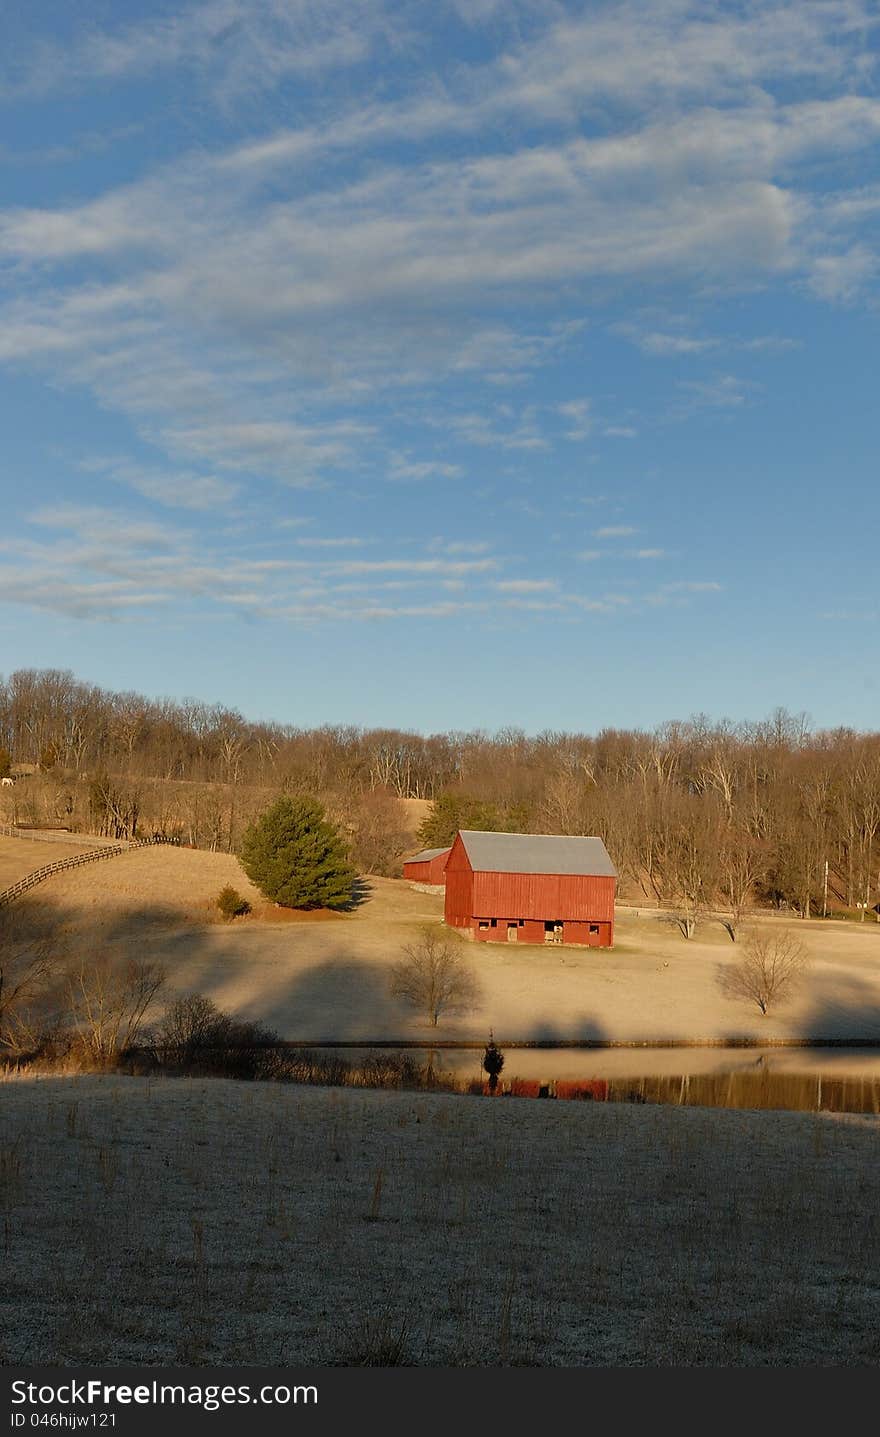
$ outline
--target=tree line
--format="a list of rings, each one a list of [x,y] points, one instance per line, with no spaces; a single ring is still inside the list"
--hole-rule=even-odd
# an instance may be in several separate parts
[[[880,732],[812,729],[806,717],[778,709],[762,722],[734,723],[699,715],[646,731],[607,728],[596,734],[556,731],[528,735],[516,728],[427,734],[344,725],[311,728],[251,720],[225,706],[116,693],[80,682],[67,670],[21,670],[0,681],[0,759],[15,769],[40,766],[29,786],[60,820],[120,837],[152,825],[199,846],[236,850],[244,829],[280,792],[317,796],[350,839],[355,860],[365,872],[391,872],[411,841],[402,799],[431,801],[419,838],[430,847],[448,842],[458,827],[563,833],[594,833],[603,837],[624,879],[675,912],[687,937],[706,907],[721,907],[734,929],[753,897],[809,915],[840,908],[865,913],[880,899]]]

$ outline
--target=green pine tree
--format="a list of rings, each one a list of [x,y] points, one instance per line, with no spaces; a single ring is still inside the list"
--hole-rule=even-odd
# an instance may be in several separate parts
[[[520,803],[500,807],[496,804],[456,793],[439,794],[419,828],[418,839],[423,847],[439,847],[452,843],[459,829],[476,831],[529,832],[531,818],[527,805]]]
[[[240,860],[246,874],[269,899],[285,907],[300,909],[328,908],[339,909],[349,906],[356,874],[350,863],[347,847],[337,830],[325,818],[323,808],[315,799],[284,797],[277,800],[243,835]]]

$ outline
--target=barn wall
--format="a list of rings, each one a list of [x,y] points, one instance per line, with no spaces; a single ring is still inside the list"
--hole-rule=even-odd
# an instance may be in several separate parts
[[[579,922],[565,921],[563,927],[563,943],[572,943],[598,947],[608,947],[612,945],[613,939],[613,924],[609,922]],[[599,933],[590,932],[591,927],[598,927]]]
[[[445,881],[445,870],[449,854],[449,850],[429,861],[428,865],[429,871],[429,877],[427,881],[433,884],[443,884]]]
[[[473,903],[473,888],[474,876],[461,840],[457,837],[446,860],[445,875],[446,889],[444,915],[446,924],[458,928],[472,930],[474,912]]]
[[[615,879],[605,876],[477,873],[473,877],[473,915],[481,917],[498,917],[510,915],[523,919],[613,923],[614,911]]]
[[[429,875],[431,866],[429,862],[414,862],[410,861],[403,864],[403,876],[406,880],[427,883],[432,881]]]
[[[538,920],[526,919],[520,933],[520,941],[531,944],[544,944],[544,920]]]
[[[413,860],[405,861],[403,865],[403,876],[406,880],[441,886],[445,880],[445,870],[449,849],[430,860],[417,862]]]

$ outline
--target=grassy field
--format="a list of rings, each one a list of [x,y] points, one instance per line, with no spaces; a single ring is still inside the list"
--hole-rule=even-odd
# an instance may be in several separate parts
[[[9,1079],[0,1088],[0,1198],[4,1274],[0,1290],[0,1362],[5,1364],[630,1365],[863,1365],[880,1363],[880,1150],[877,1118],[666,1109],[237,1084],[217,1080]]]
[[[265,1021],[286,1038],[358,1040],[429,1037],[433,1030],[388,993],[389,968],[421,924],[442,921],[442,896],[417,892],[402,881],[372,878],[364,884],[363,901],[350,913],[293,914],[267,903],[246,879],[236,859],[226,854],[159,847],[132,851],[110,861],[56,876],[20,901],[25,908],[47,912],[74,951],[83,943],[131,956],[155,958],[166,965],[173,992],[199,991],[236,1015]],[[614,951],[479,944],[468,948],[480,987],[480,997],[468,1014],[445,1016],[434,1037],[483,1039],[489,1027],[506,1040],[612,1039],[628,1041],[812,1036],[880,1038],[880,925],[817,921],[789,924],[813,956],[811,972],[791,1001],[764,1018],[744,1001],[725,996],[721,979],[738,952],[718,921],[704,923],[690,942],[683,941],[674,924],[657,911],[620,908]],[[213,901],[225,883],[234,884],[254,905],[253,916],[223,924]],[[58,847],[0,839],[0,862],[10,847],[53,857]],[[760,922],[786,926],[782,919],[767,917]]]
[[[0,836],[0,890],[13,885],[30,872],[46,864],[79,854],[85,850],[102,846],[107,841],[93,838],[74,838],[58,841]]]

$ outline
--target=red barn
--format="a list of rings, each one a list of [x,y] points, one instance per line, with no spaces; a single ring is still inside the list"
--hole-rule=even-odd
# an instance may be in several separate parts
[[[566,944],[611,947],[613,942],[616,870],[601,839],[594,837],[536,835],[459,831],[446,860],[445,923],[481,941]]]
[[[446,860],[451,850],[448,846],[443,848],[433,848],[424,850],[403,862],[403,878],[431,885],[444,885]]]

